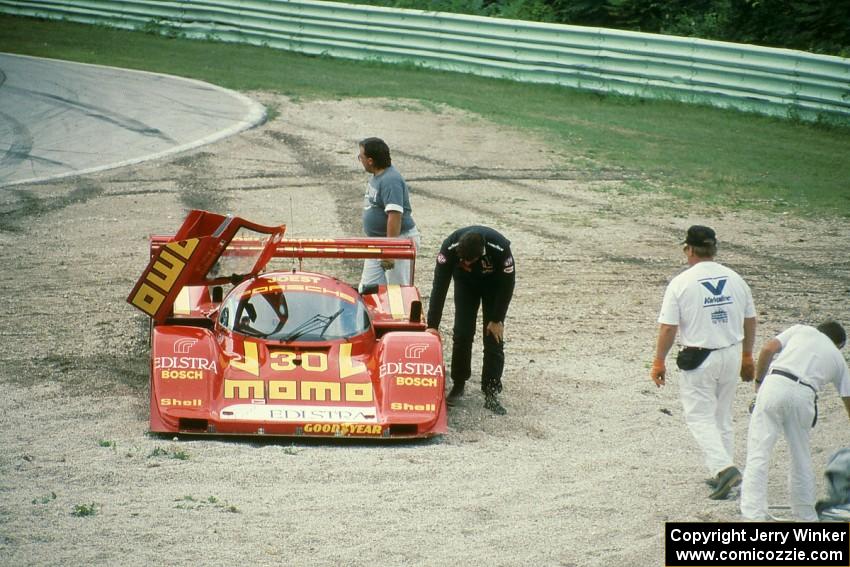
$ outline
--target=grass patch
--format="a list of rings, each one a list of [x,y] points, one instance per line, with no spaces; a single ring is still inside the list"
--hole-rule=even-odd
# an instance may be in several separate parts
[[[211,509],[231,513],[240,513],[237,507],[219,499],[212,495],[204,499],[199,499],[191,495],[187,495],[175,500],[177,503],[174,508],[185,510],[196,510]]]
[[[394,65],[305,56],[267,48],[192,40],[68,23],[2,16],[0,20],[0,50],[193,77],[238,90],[270,90],[301,99],[361,97],[415,98],[427,107],[445,104],[482,115],[499,123],[537,131],[566,156],[636,171],[650,179],[652,190],[661,189],[687,201],[732,209],[791,210],[803,215],[850,216],[850,121],[805,123],[675,102],[593,94],[550,85],[534,85],[454,73],[431,71],[415,65]],[[193,199],[191,187],[186,198]]]
[[[56,493],[51,491],[50,494],[39,497],[32,500],[32,504],[36,505],[39,504],[44,505],[55,501],[57,497]]]
[[[156,458],[160,457],[165,458],[169,458],[177,460],[189,460],[190,456],[185,450],[173,448],[167,449],[159,447],[155,447],[148,456],[148,458]]]
[[[84,517],[93,516],[97,514],[98,509],[96,504],[92,503],[90,504],[79,504],[75,505],[71,513],[72,516],[79,517]]]

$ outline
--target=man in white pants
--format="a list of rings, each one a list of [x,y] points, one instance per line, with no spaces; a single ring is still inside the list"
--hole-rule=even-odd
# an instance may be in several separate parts
[[[399,237],[412,239],[416,250],[420,245],[421,237],[413,219],[408,186],[401,175],[392,164],[389,147],[382,139],[373,137],[360,140],[358,158],[365,171],[371,174],[367,184],[364,199],[363,224],[365,235],[372,237]],[[362,293],[367,286],[377,284],[388,284],[411,285],[411,260],[373,259],[365,259],[359,288]]]
[[[738,374],[745,382],[753,379],[755,369],[752,354],[756,325],[756,313],[750,288],[736,272],[714,260],[717,248],[716,232],[707,226],[694,225],[688,229],[683,248],[689,267],[672,279],[666,289],[658,320],[659,328],[655,357],[651,371],[651,378],[659,388],[665,385],[666,372],[665,359],[673,344],[678,330],[683,348],[677,357],[677,364],[682,371],[680,392],[685,420],[693,436],[703,451],[705,463],[712,477],[706,482],[713,488],[709,498],[717,500],[726,498],[732,487],[740,483],[742,474],[734,464],[734,442],[732,410]]]
[[[846,333],[841,325],[833,321],[827,321],[816,328],[804,325],[794,325],[765,343],[758,357],[756,385],[757,396],[749,427],[746,466],[744,472],[740,506],[743,517],[748,520],[769,520],[767,493],[768,472],[772,451],[781,433],[786,437],[791,457],[789,480],[792,513],[798,521],[818,521],[815,509],[816,485],[811,462],[810,433],[817,417],[817,393],[830,382],[835,385],[850,417],[850,375],[847,364],[839,350],[846,343]]]

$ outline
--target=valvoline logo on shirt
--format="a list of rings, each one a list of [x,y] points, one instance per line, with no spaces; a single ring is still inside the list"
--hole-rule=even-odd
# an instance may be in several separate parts
[[[713,306],[729,304],[733,302],[731,295],[727,295],[723,293],[728,279],[725,275],[721,277],[713,278],[707,278],[703,280],[699,280],[702,286],[711,293],[711,296],[704,297],[704,306]]]

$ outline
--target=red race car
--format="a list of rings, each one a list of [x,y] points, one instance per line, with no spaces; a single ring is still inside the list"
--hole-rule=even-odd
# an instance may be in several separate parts
[[[444,434],[448,428],[444,389],[445,372],[439,339],[425,331],[420,296],[415,286],[377,286],[360,293],[349,285],[326,274],[301,270],[304,258],[386,258],[415,260],[415,250],[409,240],[368,238],[316,240],[285,240],[285,226],[266,227],[235,217],[194,210],[173,237],[154,236],[151,240],[151,261],[128,297],[128,302],[152,317],[150,427],[152,432],[331,437],[414,438]],[[292,258],[298,269],[265,271],[273,258]]]

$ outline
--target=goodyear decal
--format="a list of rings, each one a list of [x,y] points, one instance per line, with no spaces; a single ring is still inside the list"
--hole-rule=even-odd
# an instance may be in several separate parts
[[[379,424],[345,423],[309,423],[304,425],[303,430],[304,434],[315,435],[348,436],[380,436],[383,432],[383,426]]]

